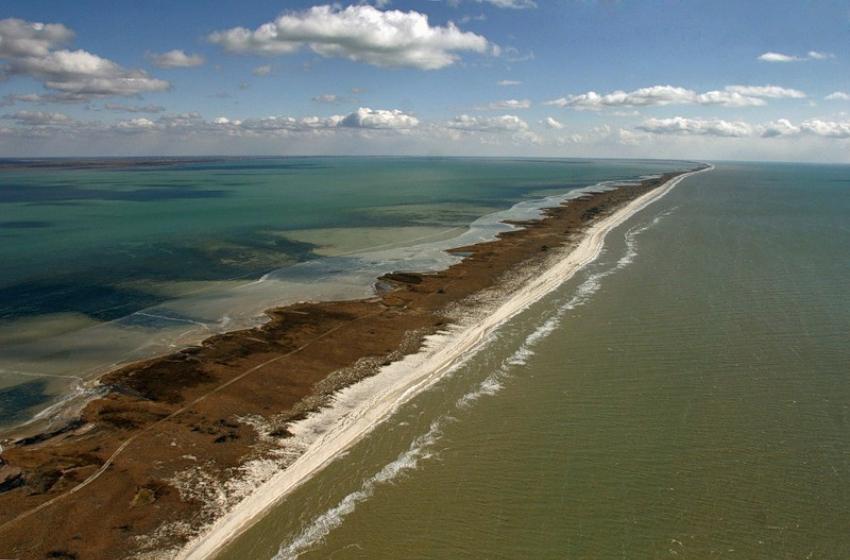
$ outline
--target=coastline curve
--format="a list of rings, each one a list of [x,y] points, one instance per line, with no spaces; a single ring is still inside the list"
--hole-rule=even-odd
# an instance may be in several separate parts
[[[528,284],[517,290],[485,317],[471,325],[462,325],[431,336],[422,350],[384,367],[375,375],[343,389],[336,395],[332,405],[292,425],[291,430],[297,438],[302,440],[304,451],[288,466],[257,487],[245,498],[209,526],[204,532],[187,543],[175,556],[182,560],[197,560],[213,558],[222,548],[250,527],[254,522],[282,499],[332,462],[342,453],[367,436],[375,427],[389,418],[404,404],[436,383],[484,347],[492,335],[506,322],[548,294],[598,258],[603,248],[607,234],[637,213],[663,197],[687,177],[714,169],[712,165],[676,176],[600,220],[587,229],[578,243],[565,249],[563,257]]]

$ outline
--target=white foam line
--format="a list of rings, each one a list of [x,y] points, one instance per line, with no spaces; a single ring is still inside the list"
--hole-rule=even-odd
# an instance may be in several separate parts
[[[680,175],[632,201],[622,208],[591,226],[577,246],[561,260],[514,293],[493,312],[474,324],[429,337],[423,350],[385,367],[377,374],[338,392],[331,406],[291,426],[290,430],[303,445],[304,452],[286,468],[276,473],[223,515],[202,534],[191,541],[176,555],[177,559],[194,560],[211,558],[225,545],[249,527],[280,500],[320,471],[394,413],[399,407],[461,365],[487,343],[500,326],[551,292],[600,255],[606,235],[633,215],[664,196],[686,177],[714,168],[709,168]]]
[[[500,364],[498,368],[489,375],[473,389],[459,398],[456,404],[460,408],[466,408],[483,396],[492,396],[499,392],[513,367],[525,365],[530,358],[535,355],[535,346],[558,328],[565,313],[578,307],[589,301],[601,286],[601,280],[631,264],[637,255],[636,244],[636,236],[658,223],[658,222],[672,211],[668,211],[656,217],[648,224],[631,228],[625,233],[626,252],[610,269],[592,274],[577,287],[575,295],[561,305],[538,327],[528,335],[517,350]]]
[[[182,323],[195,325],[203,328],[209,331],[209,326],[205,323],[189,319],[172,317],[164,315],[138,311],[130,315],[142,316],[166,321]]]
[[[420,461],[431,457],[431,448],[440,438],[442,425],[449,417],[440,417],[432,423],[428,432],[415,438],[407,450],[402,453],[393,461],[387,464],[378,472],[363,482],[360,488],[348,494],[336,505],[315,518],[289,543],[281,547],[272,560],[294,560],[324,538],[341,525],[348,514],[353,513],[358,505],[372,496],[377,486],[391,482],[407,471],[415,469]]]
[[[347,495],[336,505],[317,516],[290,541],[281,545],[272,560],[295,560],[327,537],[332,531],[341,526],[347,516],[355,511],[358,505],[371,497],[379,485],[393,482],[398,476],[417,467],[420,461],[431,457],[431,448],[440,438],[442,424],[451,417],[441,416],[433,421],[428,432],[414,439],[408,449],[374,475],[364,480],[360,487]],[[495,395],[502,390],[504,382],[516,366],[524,366],[534,354],[536,345],[557,329],[565,313],[587,303],[601,286],[601,280],[631,264],[637,255],[636,237],[670,214],[672,210],[657,216],[647,224],[630,228],[625,234],[626,252],[610,269],[590,275],[578,288],[575,295],[557,307],[553,314],[526,337],[518,349],[501,363],[499,367],[471,390],[456,401],[457,409],[466,409],[482,397]]]

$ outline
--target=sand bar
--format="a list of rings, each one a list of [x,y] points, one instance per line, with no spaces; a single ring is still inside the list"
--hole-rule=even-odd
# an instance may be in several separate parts
[[[598,255],[607,232],[673,188],[685,175],[673,173],[575,199],[492,241],[457,249],[466,258],[444,271],[430,274],[394,273],[380,278],[378,296],[363,300],[295,304],[269,312],[270,321],[261,327],[213,336],[199,346],[121,368],[100,379],[106,394],[90,402],[78,417],[52,431],[23,439],[2,452],[0,467],[0,557],[39,558],[60,553],[79,558],[114,558],[117,549],[130,556],[204,558],[243,530],[275,502],[350,447],[407,400],[439,380],[448,371],[477,350],[502,323],[545,295]],[[488,292],[486,319],[471,327],[464,321]]]

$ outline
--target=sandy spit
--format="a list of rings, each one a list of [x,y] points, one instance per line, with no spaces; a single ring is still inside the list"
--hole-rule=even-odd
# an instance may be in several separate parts
[[[514,292],[491,313],[470,325],[464,325],[430,337],[425,349],[381,369],[379,373],[339,392],[331,406],[293,425],[290,430],[304,442],[305,450],[290,466],[274,475],[221,517],[205,532],[188,543],[175,557],[181,560],[199,560],[211,558],[224,546],[248,528],[278,502],[371,432],[376,426],[393,415],[400,406],[430,387],[481,349],[500,326],[551,292],[597,258],[602,251],[607,234],[635,214],[664,196],[690,175],[712,170],[714,166],[677,176],[592,225],[577,245],[568,250],[562,258],[532,281]]]

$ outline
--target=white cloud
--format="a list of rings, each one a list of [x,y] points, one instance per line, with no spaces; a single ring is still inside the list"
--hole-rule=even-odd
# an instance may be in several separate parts
[[[522,53],[518,48],[511,46],[507,46],[500,52],[508,62],[515,63],[524,62],[535,59],[535,55],[533,51],[529,51]]]
[[[824,138],[843,139],[850,138],[850,121],[827,121],[819,119],[806,120],[797,125],[786,119],[779,119],[762,125],[754,125],[741,121],[729,121],[717,119],[708,119],[676,117],[663,119],[648,119],[635,128],[641,131],[659,135],[702,136],[711,136],[736,138],[758,136],[765,138],[780,138],[806,135]]]
[[[399,110],[375,110],[368,108],[359,108],[341,120],[339,125],[345,127],[354,128],[377,129],[406,129],[415,127],[419,124],[419,120],[415,117],[409,114]]]
[[[531,101],[527,99],[517,100],[519,99],[509,99],[490,103],[486,106],[478,109],[483,110],[518,110],[529,109],[531,106]]]
[[[646,136],[645,134],[637,133],[626,129],[620,128],[616,134],[617,143],[628,146],[637,146]]]
[[[523,83],[521,81],[513,80],[501,80],[496,83],[500,86],[515,86],[520,85]]]
[[[770,62],[791,62],[803,60],[799,57],[775,52],[765,52],[757,57],[759,61]]]
[[[708,120],[696,118],[675,117],[662,119],[651,118],[644,121],[637,129],[643,131],[655,134],[688,135],[697,135],[731,137],[743,137],[750,136],[753,132],[753,126],[741,121],[729,121],[717,119]]]
[[[133,119],[118,121],[114,126],[114,128],[120,131],[141,131],[154,129],[158,125],[148,118],[135,118]]]
[[[801,130],[800,127],[794,125],[787,119],[779,119],[761,126],[761,136],[767,138],[773,138],[785,136],[791,136],[799,134]]]
[[[299,118],[279,116],[275,116],[258,119],[248,119],[244,121],[231,121],[218,124],[229,124],[243,132],[262,133],[289,132],[304,132],[331,129],[338,127],[343,117],[336,115],[328,117],[311,116]]]
[[[540,135],[530,130],[524,130],[516,133],[511,136],[512,142],[516,144],[526,144],[543,145],[545,141]]]
[[[538,4],[533,0],[475,0],[479,3],[486,3],[499,8],[518,9],[523,9],[536,8]]]
[[[481,116],[472,116],[464,114],[451,119],[446,125],[450,129],[467,131],[488,132],[521,131],[530,129],[528,123],[516,115],[506,115],[489,117]]]
[[[85,102],[90,100],[90,96],[82,94],[60,92],[56,93],[38,94],[34,93],[24,94],[9,94],[4,96],[0,102],[0,106],[12,105],[18,102],[35,103],[39,104],[52,103],[76,103]]]
[[[203,56],[196,54],[188,54],[179,49],[175,49],[161,54],[149,53],[148,57],[154,65],[160,68],[178,68],[195,67],[203,65],[205,61]]]
[[[590,128],[582,133],[574,133],[568,136],[559,137],[554,140],[557,145],[585,144],[585,145],[602,143],[612,138],[612,128],[606,124]],[[623,135],[617,133],[617,140]]]
[[[806,94],[799,90],[772,85],[758,86],[731,85],[724,88],[727,92],[737,93],[746,96],[764,98],[783,98],[798,99],[805,98]]]
[[[49,55],[52,50],[59,46],[69,43],[74,37],[73,31],[61,24],[48,24],[33,22],[28,22],[20,19],[9,18],[0,20],[0,58],[8,59],[25,58],[41,58]]]
[[[598,110],[609,108],[680,105],[718,105],[728,107],[760,106],[765,104],[763,90],[759,95],[752,94],[756,90],[762,90],[766,88],[775,88],[775,86],[754,87],[750,86],[731,86],[724,90],[718,90],[699,93],[693,90],[669,85],[657,85],[628,92],[620,90],[605,94],[592,91],[582,94],[568,96],[546,102],[547,105],[573,108],[579,110]],[[740,88],[750,90],[750,94],[746,95],[729,88]]]
[[[835,58],[834,54],[815,51],[810,51],[804,56],[792,55],[776,52],[769,51],[762,54],[757,57],[758,60],[765,62],[779,63],[796,62],[811,60],[823,60]]]
[[[288,12],[254,30],[238,27],[212,33],[208,39],[231,52],[273,55],[289,54],[306,47],[324,57],[337,57],[384,67],[405,67],[429,70],[442,68],[458,61],[457,51],[470,51],[480,53],[495,52],[497,48],[490,44],[486,38],[471,32],[464,32],[451,22],[444,26],[431,26],[426,15],[415,11],[405,12],[397,10],[383,11],[369,5],[355,5],[342,8],[336,6],[324,5],[297,12]]]
[[[160,113],[165,111],[165,107],[158,105],[134,106],[119,104],[105,104],[104,109],[117,112],[140,113]]]
[[[342,98],[338,95],[334,94],[323,94],[311,98],[313,102],[321,103],[325,103],[332,104],[341,102]]]
[[[547,116],[541,123],[551,129],[559,130],[564,128],[564,124],[559,121],[551,116]]]
[[[19,111],[15,113],[3,115],[3,119],[14,120],[18,125],[41,126],[59,125],[63,126],[73,124],[75,121],[70,117],[62,113],[54,112],[30,111]]]
[[[769,123],[761,127],[761,136],[767,138],[773,138],[803,135],[810,135],[826,138],[845,139],[850,138],[850,121],[841,122],[839,121],[826,121],[819,119],[812,119],[804,121],[798,125],[794,125],[788,119],[779,119],[779,120]]]
[[[813,119],[802,122],[800,126],[801,132],[815,135],[823,137],[845,139],[850,137],[850,121],[841,122],[831,121],[825,121],[817,119]]]
[[[347,115],[333,115],[328,117],[310,116],[298,118],[286,116],[273,116],[257,119],[247,119],[243,121],[230,120],[225,117],[220,117],[211,124],[234,133],[265,134],[326,131],[352,129],[369,130],[402,131],[414,128],[419,125],[419,120],[414,116],[399,110],[391,110],[360,108]]]
[[[256,76],[261,77],[269,76],[272,72],[272,65],[263,65],[256,67],[252,70],[252,74]]]
[[[607,124],[570,130],[551,129],[539,135],[518,115],[462,115],[448,121],[419,121],[411,128],[402,111],[362,109],[348,115],[312,116],[274,116],[244,119],[216,115],[209,119],[195,113],[153,115],[128,115],[128,119],[112,123],[79,121],[60,113],[36,112],[0,116],[0,149],[4,155],[48,155],[60,148],[65,153],[80,155],[122,155],[146,153],[196,154],[211,153],[251,154],[271,150],[294,154],[327,154],[344,153],[413,155],[424,153],[466,155],[545,156],[658,157],[726,159],[730,158],[837,161],[849,161],[850,121],[815,119],[799,122],[780,119],[762,124],[699,118],[650,119],[637,128],[621,128]],[[539,122],[542,131],[546,121]]]
[[[0,119],[14,122],[17,126],[4,129],[9,133],[16,133],[23,136],[38,136],[47,131],[62,131],[66,134],[88,133],[94,138],[114,133],[123,134],[156,134],[164,138],[195,138],[212,139],[216,137],[273,138],[297,134],[317,134],[321,135],[342,134],[358,136],[362,138],[374,133],[407,133],[419,126],[420,122],[415,116],[400,110],[360,108],[347,115],[293,117],[289,116],[273,116],[240,120],[220,116],[208,121],[197,113],[166,114],[156,118],[138,117],[107,124],[100,122],[79,122],[61,113],[35,112],[22,111],[0,116]],[[63,128],[46,128],[59,126]]]
[[[831,59],[835,58],[835,55],[831,53],[820,52],[816,51],[809,51],[807,54],[807,58],[813,60],[824,60]]]
[[[0,78],[21,75],[31,77],[42,82],[45,87],[70,100],[77,100],[81,97],[117,95],[134,95],[144,92],[161,91],[169,88],[168,82],[150,77],[147,73],[141,70],[128,70],[109,60],[83,50],[58,49],[73,39],[73,32],[62,24],[46,24],[10,18],[0,20],[0,58],[7,62],[0,70]]]
[[[826,100],[833,101],[850,101],[850,94],[842,91],[836,91],[824,97]]]

